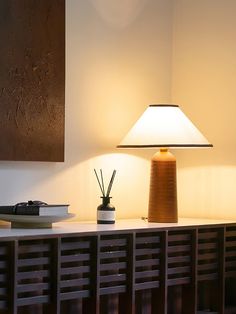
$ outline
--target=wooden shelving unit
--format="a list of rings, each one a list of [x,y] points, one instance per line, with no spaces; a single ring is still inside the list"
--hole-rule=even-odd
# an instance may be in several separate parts
[[[94,224],[78,224],[74,223],[58,224],[55,229],[39,230],[16,230],[4,229],[0,234],[0,313],[26,313],[99,314],[196,314],[236,314],[236,223],[232,222],[213,221],[183,220],[178,224],[150,224],[140,221],[127,221],[113,226],[98,226]]]

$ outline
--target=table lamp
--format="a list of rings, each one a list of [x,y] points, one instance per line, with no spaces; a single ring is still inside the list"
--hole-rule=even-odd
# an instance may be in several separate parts
[[[169,152],[169,148],[200,147],[213,147],[201,133],[185,115],[181,110],[178,105],[170,104],[157,104],[149,106],[117,147],[120,148],[159,148],[159,151],[152,157],[151,164],[150,190],[149,193],[148,222],[173,223],[178,221],[177,204],[176,162],[174,155]]]

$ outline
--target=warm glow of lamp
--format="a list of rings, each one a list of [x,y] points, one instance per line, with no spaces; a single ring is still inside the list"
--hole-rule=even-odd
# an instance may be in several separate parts
[[[148,222],[178,222],[177,205],[176,163],[176,159],[168,150],[169,148],[194,147],[213,147],[202,134],[184,114],[180,109],[178,105],[166,104],[160,104],[156,105],[150,105],[134,125],[117,148],[160,148],[160,150],[152,157],[149,199],[148,218]]]

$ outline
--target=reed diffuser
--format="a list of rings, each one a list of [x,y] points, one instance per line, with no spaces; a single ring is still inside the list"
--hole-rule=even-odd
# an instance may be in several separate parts
[[[100,224],[114,224],[115,222],[115,207],[110,203],[110,199],[112,198],[110,195],[111,190],[114,180],[116,174],[116,170],[113,170],[113,172],[110,181],[108,185],[107,191],[105,191],[105,187],[104,183],[103,174],[102,170],[100,168],[100,180],[97,171],[94,169],[95,174],[102,194],[101,199],[102,197],[102,204],[97,207],[97,223]]]

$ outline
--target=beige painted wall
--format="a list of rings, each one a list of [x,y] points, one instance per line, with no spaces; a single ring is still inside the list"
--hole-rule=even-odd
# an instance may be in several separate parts
[[[96,206],[100,203],[100,194],[92,168],[104,168],[106,179],[110,176],[113,169],[117,169],[118,173],[114,183],[113,202],[116,207],[117,217],[135,217],[146,215],[149,177],[149,158],[152,152],[143,153],[139,152],[117,151],[115,147],[136,119],[143,111],[148,104],[155,102],[166,102],[170,101],[171,71],[172,22],[172,0],[121,0],[117,1],[103,0],[68,0],[66,18],[66,160],[64,164],[56,163],[0,162],[0,204],[13,204],[20,201],[31,199],[40,199],[50,203],[67,202],[71,203],[71,211],[78,213],[78,219],[96,219]]]
[[[8,204],[30,199],[41,199],[51,203],[70,202],[72,211],[78,213],[78,219],[95,219],[100,194],[93,172],[93,168],[104,168],[106,179],[114,168],[118,170],[112,194],[118,218],[145,216],[147,211],[149,176],[149,160],[154,151],[119,151],[114,148],[148,104],[155,102],[169,102],[172,94],[172,101],[179,104],[186,113],[214,145],[214,149],[204,150],[175,150],[179,166],[178,175],[179,212],[181,216],[191,216],[236,218],[235,204],[236,200],[235,186],[236,178],[236,125],[235,121],[236,109],[236,57],[236,24],[235,20],[236,0],[172,0],[143,0],[67,0],[66,29],[66,163],[54,163],[0,162],[0,204]]]
[[[178,177],[179,181],[179,211],[182,216],[194,216],[236,218],[236,125],[235,121],[236,113],[236,22],[235,18],[236,0],[175,0],[174,5],[173,36],[173,55],[172,98],[175,103],[179,103],[184,111],[194,122],[214,145],[212,150],[193,150],[177,152],[179,167]]]

